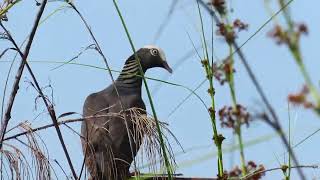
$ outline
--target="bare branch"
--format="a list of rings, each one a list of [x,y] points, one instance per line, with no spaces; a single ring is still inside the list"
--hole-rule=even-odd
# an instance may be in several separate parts
[[[5,141],[17,138],[18,137],[31,133],[32,133],[49,128],[56,126],[52,123],[53,124],[50,124],[43,126],[37,128],[31,129],[28,131],[22,132],[9,137],[4,138],[3,142],[4,141]],[[92,118],[107,117],[116,116],[113,114],[109,114],[111,115],[99,115],[91,116],[80,118],[71,119],[60,121],[58,121],[58,126],[70,123],[79,122],[80,122],[84,120],[87,118]]]
[[[5,50],[1,52],[0,56],[0,60],[4,54],[10,50],[17,50],[14,48],[6,48]]]
[[[22,60],[19,66],[18,71],[16,75],[12,90],[10,95],[8,103],[3,119],[2,118],[1,132],[0,139],[1,137],[0,146],[0,150],[2,147],[2,142],[7,129],[8,123],[11,118],[11,112],[15,98],[19,88],[19,84],[25,65],[27,61],[26,60],[29,54],[30,49],[36,32],[39,22],[45,8],[45,6],[48,0],[44,0],[37,15],[32,29],[29,37],[30,37],[26,46],[24,53],[19,52],[22,57]],[[0,24],[3,28],[2,22],[0,20]],[[17,47],[16,43],[14,47]]]

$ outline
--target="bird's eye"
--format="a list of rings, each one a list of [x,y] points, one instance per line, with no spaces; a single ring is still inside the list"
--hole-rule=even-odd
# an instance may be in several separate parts
[[[150,51],[153,56],[158,56],[158,50],[156,49],[151,49],[151,51]]]

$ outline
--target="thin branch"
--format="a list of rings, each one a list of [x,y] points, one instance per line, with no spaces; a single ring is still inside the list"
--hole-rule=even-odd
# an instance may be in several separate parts
[[[10,76],[14,63],[15,60],[18,54],[19,53],[16,53],[11,63],[10,62],[10,66],[6,76],[4,87],[3,91],[3,95],[1,103],[1,110],[0,119],[4,118],[3,117],[4,109],[4,103],[5,99],[8,86],[8,84]]]
[[[292,147],[293,148],[294,148],[300,145],[313,136],[320,131],[320,129],[317,129],[317,130],[311,133],[311,134],[304,138]]]
[[[14,48],[6,48],[5,50],[1,52],[0,56],[0,60],[4,54],[10,50],[17,50]]]
[[[164,30],[167,26],[171,19],[173,13],[177,5],[178,1],[179,0],[173,0],[171,4],[168,12],[165,18],[160,25],[154,37],[154,42],[158,41],[162,34]]]
[[[1,123],[0,148],[1,150],[2,146],[3,138],[4,138],[8,124],[8,123],[11,118],[11,112],[15,98],[19,88],[19,84],[26,62],[27,57],[28,57],[31,46],[41,17],[45,8],[47,1],[48,0],[44,0],[40,8],[35,20],[33,27],[31,31],[29,40],[27,44],[24,52],[22,55],[22,60],[19,66],[18,71],[16,75],[12,90],[10,95],[7,107],[3,118]],[[0,24],[3,28],[2,22],[0,20]]]
[[[55,158],[54,161],[59,167],[63,173],[66,177],[67,180],[70,178],[68,176],[60,164]]]
[[[17,138],[17,137],[22,136],[27,134],[36,132],[42,130],[52,127],[56,126],[52,123],[52,124],[45,125],[37,128],[31,129],[28,131],[22,132],[9,137],[4,138],[3,142],[4,141],[5,141]],[[98,115],[90,116],[79,118],[71,119],[60,121],[58,121],[58,126],[67,124],[69,123],[80,122],[86,119],[87,118],[91,118],[108,117],[115,116],[114,114],[110,114],[108,115]]]
[[[81,179],[82,175],[82,174],[86,174],[82,172],[86,171],[85,170],[85,160],[87,156],[87,149],[89,148],[86,148],[85,151],[82,163],[81,168],[79,175],[79,180]]]

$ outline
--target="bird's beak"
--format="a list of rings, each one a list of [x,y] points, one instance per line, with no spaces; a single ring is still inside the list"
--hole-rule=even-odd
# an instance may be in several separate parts
[[[172,73],[172,69],[171,69],[166,61],[163,61],[163,67],[170,73]]]

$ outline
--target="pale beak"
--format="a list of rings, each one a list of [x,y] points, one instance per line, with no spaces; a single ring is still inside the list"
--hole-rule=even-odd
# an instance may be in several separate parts
[[[163,67],[170,73],[172,73],[172,69],[171,69],[166,61],[163,61]]]

